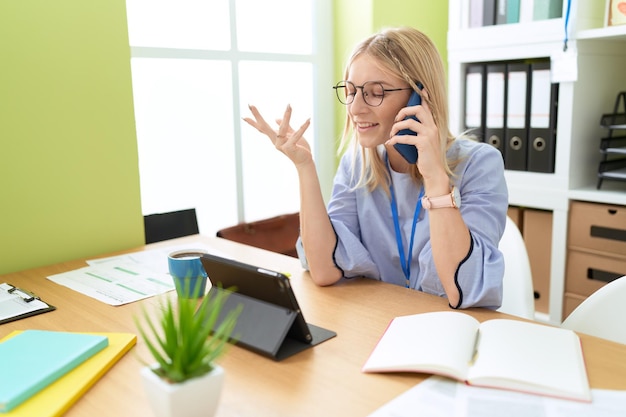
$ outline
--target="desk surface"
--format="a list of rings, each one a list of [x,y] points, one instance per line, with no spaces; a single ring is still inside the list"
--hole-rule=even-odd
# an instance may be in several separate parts
[[[293,288],[306,320],[311,323],[338,332],[336,337],[279,363],[233,345],[219,363],[226,369],[226,378],[217,416],[365,416],[429,376],[424,374],[363,374],[360,369],[391,319],[396,316],[449,309],[446,299],[367,279],[355,279],[329,287],[317,287],[302,269],[297,259],[242,245],[218,238],[195,236],[146,246],[140,250],[197,241],[221,254],[227,253],[242,261],[291,274]],[[39,329],[66,331],[137,332],[133,319],[143,307],[157,306],[157,297],[117,307],[110,306],[47,280],[47,276],[86,266],[84,259],[56,265],[0,276],[0,282],[7,282],[30,289],[44,300],[57,307],[56,311],[9,323],[0,326],[0,339],[14,330]],[[127,354],[69,410],[67,416],[106,416],[119,415],[148,416],[152,415],[142,387],[139,371],[142,365],[137,356],[149,359],[145,345],[138,337],[137,346]],[[626,389],[626,346],[585,335],[581,337],[591,388]],[[463,310],[480,320],[511,316],[482,309]]]

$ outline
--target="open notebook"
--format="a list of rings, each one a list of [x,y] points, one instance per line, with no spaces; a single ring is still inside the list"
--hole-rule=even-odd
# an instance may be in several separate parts
[[[591,393],[587,377],[581,344],[578,336],[573,331],[520,320],[494,319],[481,323],[471,316],[461,312],[444,311],[396,317],[389,325],[363,367],[363,372],[422,372],[446,376],[472,385],[513,390],[542,395],[591,402]]]

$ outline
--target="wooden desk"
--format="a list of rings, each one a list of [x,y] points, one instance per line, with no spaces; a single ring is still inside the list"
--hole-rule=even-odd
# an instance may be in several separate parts
[[[226,380],[217,416],[365,416],[429,376],[424,374],[363,374],[360,369],[389,322],[396,316],[448,309],[447,300],[415,291],[366,279],[356,279],[329,287],[317,287],[302,269],[297,259],[215,238],[195,236],[146,246],[140,250],[196,241],[215,249],[216,253],[227,253],[239,260],[291,274],[293,287],[307,322],[336,331],[338,336],[281,362],[276,362],[233,345],[219,363],[226,369]],[[155,298],[118,307],[110,306],[49,281],[46,276],[86,266],[83,260],[79,260],[2,276],[0,282],[8,282],[34,291],[46,301],[58,307],[56,311],[6,324],[0,326],[0,338],[14,330],[41,329],[68,331],[137,332],[132,319],[145,305],[148,309],[158,304]],[[67,416],[148,416],[152,415],[141,384],[139,370],[142,365],[137,357],[149,358],[144,344],[138,339],[138,345],[127,354],[68,411]],[[581,335],[590,383],[593,388],[626,389],[626,346],[583,335]],[[481,321],[506,316],[497,312],[480,309],[464,310]]]

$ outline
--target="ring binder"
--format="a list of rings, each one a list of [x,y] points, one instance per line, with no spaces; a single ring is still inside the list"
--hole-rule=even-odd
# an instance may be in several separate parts
[[[486,71],[486,108],[485,131],[485,142],[489,143],[500,151],[504,158],[505,151],[504,144],[504,132],[506,112],[506,103],[507,79],[505,78],[506,68],[506,64],[500,63],[487,64]]]
[[[527,171],[536,172],[553,173],[555,168],[555,160],[558,99],[558,83],[551,83],[550,74],[550,61],[537,61],[531,63],[530,92],[529,132],[529,145],[527,159]]]
[[[474,64],[468,64],[466,69],[465,92],[465,128],[481,142],[485,142],[486,97],[486,90],[485,86],[486,80],[486,65],[479,63]]]
[[[509,62],[507,65],[507,90],[505,132],[505,168],[508,170],[515,170],[526,171],[527,167],[528,139],[528,125],[530,101],[529,85],[530,69],[529,64],[521,62]]]

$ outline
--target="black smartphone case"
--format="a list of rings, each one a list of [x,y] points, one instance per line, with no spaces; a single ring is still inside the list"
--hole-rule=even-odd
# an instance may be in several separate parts
[[[418,157],[418,153],[417,149],[414,145],[397,143],[394,146],[396,149],[409,163],[414,164],[417,162]],[[407,107],[414,106],[421,104],[421,97],[417,92],[413,91],[408,102]],[[416,136],[417,133],[409,129],[404,129],[397,133],[400,135],[412,135]],[[417,120],[414,116],[409,116],[414,119]]]

